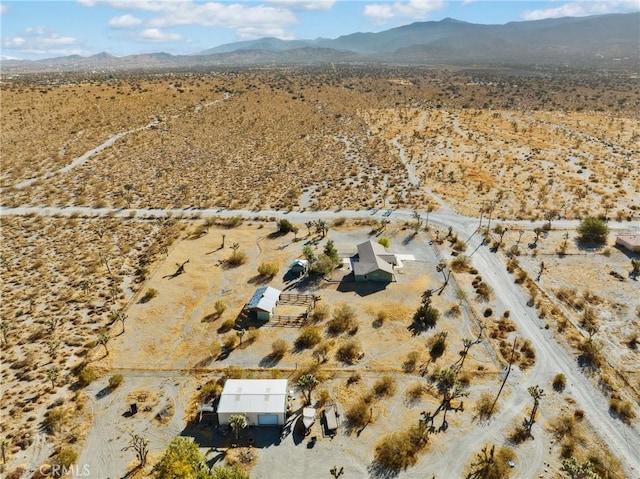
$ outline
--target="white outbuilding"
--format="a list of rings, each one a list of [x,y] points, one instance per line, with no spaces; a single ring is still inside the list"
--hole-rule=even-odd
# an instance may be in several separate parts
[[[255,426],[284,425],[286,420],[288,392],[288,379],[228,379],[225,383],[217,409],[219,425],[228,425],[230,416],[237,414],[246,415],[249,426]]]

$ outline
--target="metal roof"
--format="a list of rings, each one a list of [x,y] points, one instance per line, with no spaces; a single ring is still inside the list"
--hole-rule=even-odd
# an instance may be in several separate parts
[[[288,379],[228,379],[225,383],[219,402],[217,413],[282,413],[286,411]]]
[[[365,275],[380,270],[393,274],[393,265],[380,256],[393,256],[380,244],[369,240],[358,245],[357,248],[359,260],[355,262],[353,267],[355,275]]]
[[[247,304],[247,309],[252,310],[256,309],[269,312],[273,311],[279,298],[281,291],[271,287],[265,286],[257,289]]]

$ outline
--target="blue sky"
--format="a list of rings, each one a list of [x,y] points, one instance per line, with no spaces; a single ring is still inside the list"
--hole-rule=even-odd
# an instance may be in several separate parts
[[[566,16],[580,16],[611,13],[623,13],[640,10],[640,0],[547,0],[539,1],[517,0],[508,1],[486,0],[360,0],[354,1],[332,0],[265,0],[261,2],[238,0],[101,0],[45,1],[16,0],[0,2],[0,58],[39,59],[73,54],[90,55],[106,51],[118,56],[162,51],[174,54],[193,54],[220,44],[269,36],[290,39],[332,38],[355,32],[375,32],[417,21],[438,20],[449,17],[468,22],[502,24],[507,22]]]

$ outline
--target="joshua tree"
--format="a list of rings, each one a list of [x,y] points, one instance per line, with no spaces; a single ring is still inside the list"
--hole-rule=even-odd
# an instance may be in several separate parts
[[[467,296],[466,292],[461,288],[457,288],[455,294],[457,300],[459,305],[463,305],[461,304],[466,300]]]
[[[57,318],[51,318],[47,320],[48,332],[48,333],[53,334],[55,331],[60,321],[60,318],[55,317]]]
[[[311,404],[311,393],[316,387],[319,383],[318,379],[312,374],[305,374],[298,379],[297,385],[301,390],[303,394],[305,400],[305,404]]]
[[[435,208],[435,206],[433,204],[429,203],[427,203],[426,213],[425,230],[428,230],[429,228],[428,222],[429,220],[429,213],[433,211]]]
[[[415,233],[417,234],[420,229],[422,225],[422,222],[419,211],[414,211],[412,215],[415,220],[413,224],[413,228]]]
[[[539,406],[540,397],[541,399],[544,395],[544,391],[537,385],[531,386],[527,389],[534,401],[534,405],[532,409],[531,414],[529,419],[525,421],[525,426],[527,431],[530,436],[531,434],[531,430],[533,425],[535,421],[535,417]]]
[[[6,319],[1,319],[0,322],[0,331],[2,334],[3,343],[4,345],[8,344],[8,334],[11,328],[11,324],[10,320]]]
[[[337,479],[344,474],[344,467],[340,467],[340,469],[337,468],[337,466],[334,466],[334,467],[330,469],[330,474],[335,478],[333,479]]]
[[[234,252],[234,253],[238,250],[240,246],[238,242],[232,244],[231,248]]]
[[[55,382],[56,380],[59,376],[59,371],[55,368],[51,368],[46,374],[48,379],[51,381],[51,385],[52,389],[55,388]]]
[[[148,440],[136,434],[131,434],[131,439],[130,444],[122,449],[122,451],[126,451],[132,449],[136,452],[136,455],[139,462],[139,468],[143,468],[146,464],[148,452]]]
[[[0,451],[2,455],[3,463],[4,464],[6,464],[6,451],[9,447],[11,443],[9,439],[3,438],[5,439],[0,440]]]
[[[243,337],[246,333],[247,332],[246,329],[243,328],[235,332],[239,339],[239,343],[241,346]]]
[[[442,262],[437,265],[436,269],[437,271],[442,273],[443,275],[444,281],[443,285],[440,290],[441,292],[444,290],[448,283],[450,278],[451,272],[449,271],[445,262]]]
[[[112,309],[108,315],[108,319],[110,320],[112,324],[119,321],[122,323],[122,331],[124,334],[125,328],[125,324],[126,316],[125,314],[122,310]]]
[[[229,425],[235,433],[236,441],[238,443],[240,430],[245,429],[248,425],[248,421],[246,416],[242,414],[234,414],[229,417]]]
[[[314,225],[314,223],[313,221],[309,221],[305,223],[305,227],[306,226],[308,230],[308,235],[306,236],[310,236],[311,234],[311,229]]]
[[[107,355],[108,357],[109,353],[107,345],[111,338],[108,334],[104,333],[99,336],[97,343],[98,345],[102,345],[104,347],[106,355]]]

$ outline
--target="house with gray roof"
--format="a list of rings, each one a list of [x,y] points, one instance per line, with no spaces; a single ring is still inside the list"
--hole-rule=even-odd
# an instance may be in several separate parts
[[[390,282],[395,281],[395,275],[394,268],[397,264],[396,255],[387,251],[382,245],[371,240],[362,243],[357,246],[357,256],[352,259],[352,268],[356,282],[370,281],[385,282]]]
[[[249,312],[255,313],[256,319],[264,321],[268,321],[274,313],[275,309],[280,297],[281,291],[277,289],[268,286],[264,286],[257,289],[245,307]]]

